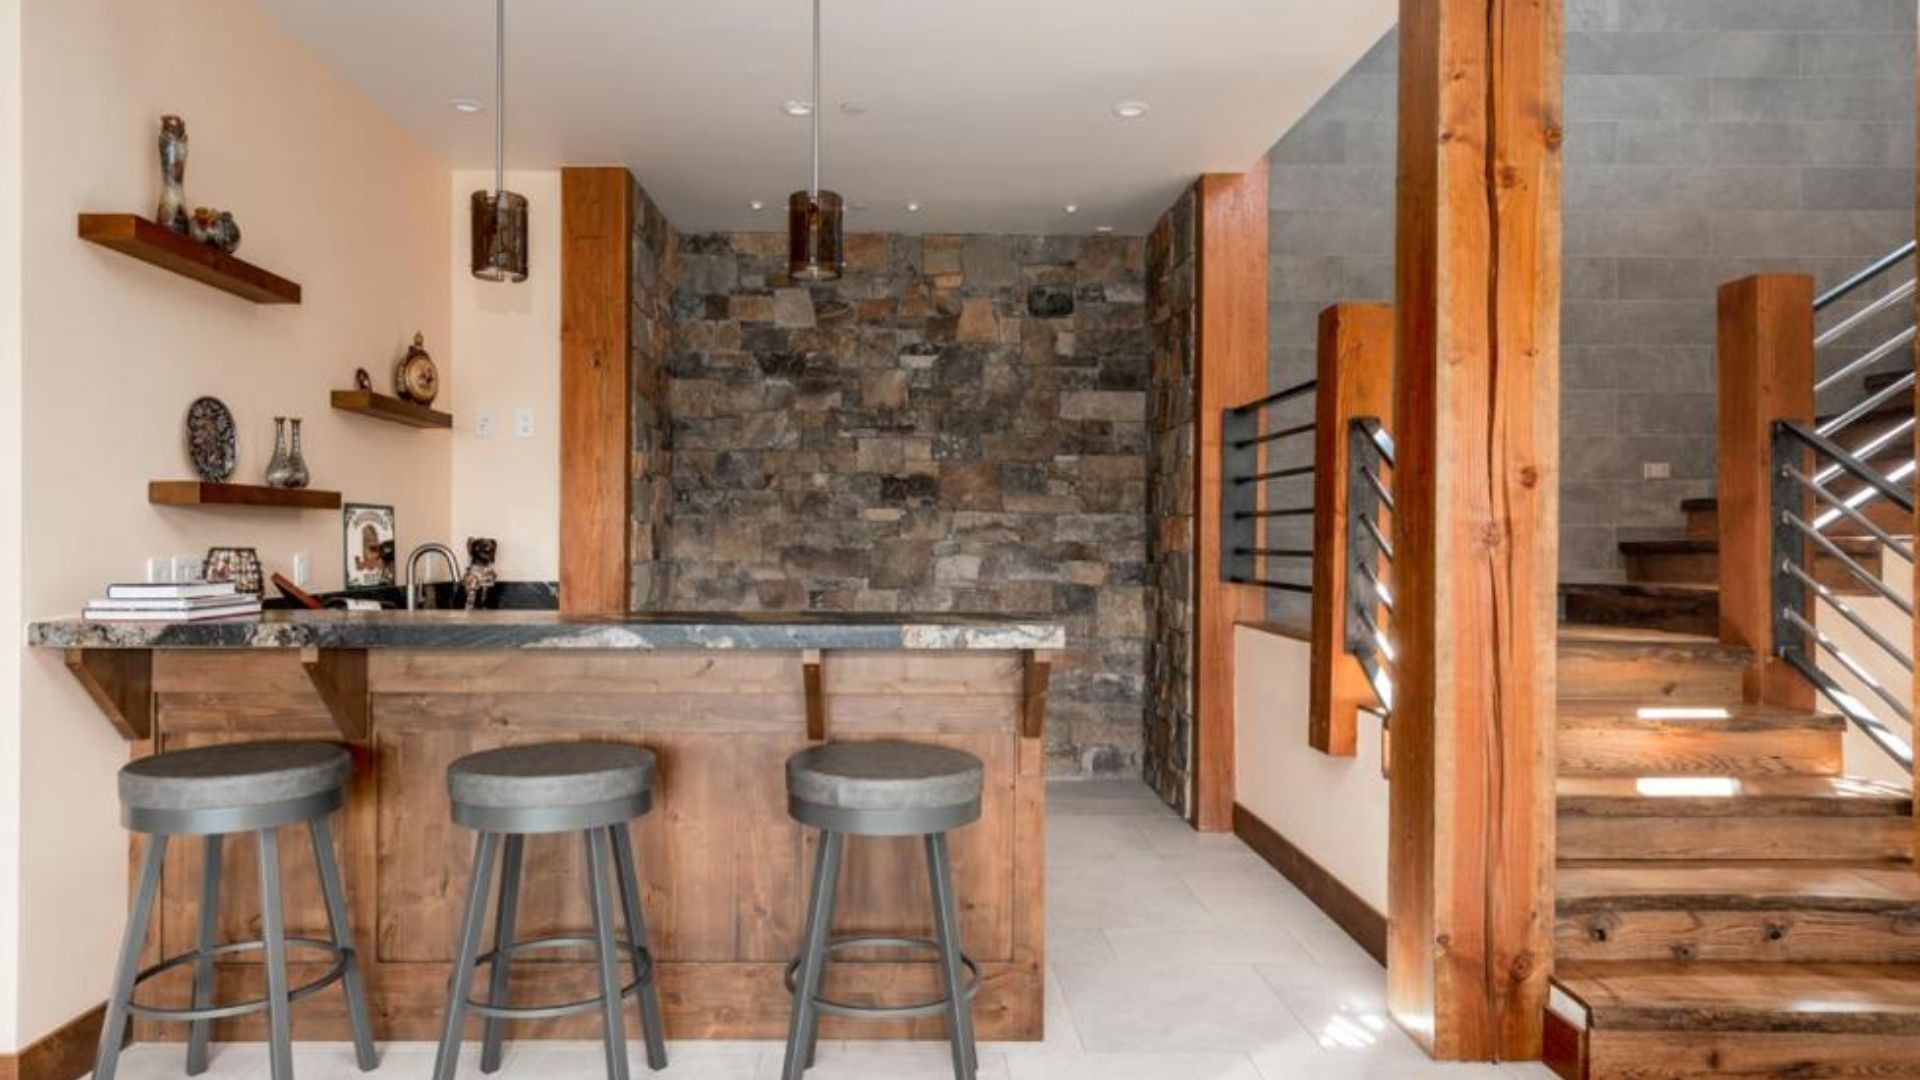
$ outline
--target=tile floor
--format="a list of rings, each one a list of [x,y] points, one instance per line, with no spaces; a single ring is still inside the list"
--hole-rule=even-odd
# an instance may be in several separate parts
[[[1442,1066],[1431,1063],[1383,1017],[1383,971],[1301,895],[1234,837],[1195,835],[1138,782],[1062,782],[1049,790],[1049,975],[1045,1042],[981,1045],[981,1080],[1552,1080],[1539,1066]],[[945,1044],[824,1043],[809,1080],[943,1080],[951,1076]],[[670,1076],[690,1080],[778,1080],[781,1048],[775,1043],[670,1043]],[[590,1080],[604,1075],[598,1044],[510,1043],[502,1079]],[[137,1045],[122,1059],[121,1080],[171,1080],[182,1075],[182,1045]],[[296,1051],[299,1080],[344,1080],[360,1076],[346,1046],[303,1043]],[[257,1080],[268,1074],[262,1045],[217,1047],[208,1080]],[[430,1045],[384,1045],[383,1066],[375,1076],[411,1080],[428,1076],[434,1054]],[[463,1054],[461,1079],[478,1078],[477,1052]],[[634,1075],[649,1075],[636,1052]]]

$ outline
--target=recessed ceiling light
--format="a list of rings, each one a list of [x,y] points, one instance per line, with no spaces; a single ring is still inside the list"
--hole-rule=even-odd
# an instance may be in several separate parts
[[[456,111],[465,114],[471,114],[478,113],[484,110],[484,106],[480,101],[469,98],[457,98],[449,101],[449,106]]]
[[[1070,215],[1077,214],[1080,208],[1077,204],[1067,204],[1064,208],[1065,213]]]
[[[1123,101],[1116,104],[1113,109],[1115,115],[1123,119],[1136,119],[1145,115],[1149,110],[1148,103],[1141,101]]]
[[[912,201],[905,204],[906,211],[910,213],[918,213],[922,208],[922,204],[916,201]]]
[[[860,211],[866,211],[869,207],[865,201],[854,200],[847,203],[848,207],[853,210]]]
[[[752,200],[749,205],[752,211],[757,212],[764,210],[766,206],[765,202],[760,200]]]
[[[858,116],[865,115],[868,111],[868,107],[865,103],[857,101],[844,101],[839,106],[839,112],[849,116]]]
[[[781,107],[783,112],[790,117],[803,118],[811,116],[813,111],[813,107],[810,101],[798,99],[788,99]]]
[[[1095,227],[1095,232],[1102,235],[1106,235],[1111,234],[1115,231],[1113,226],[1107,225],[1103,225]]]

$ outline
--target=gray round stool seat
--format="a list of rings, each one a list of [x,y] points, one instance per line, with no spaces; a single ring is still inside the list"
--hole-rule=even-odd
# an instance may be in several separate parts
[[[159,754],[133,761],[119,770],[118,785],[125,823],[138,832],[203,834],[251,829],[306,819],[339,807],[352,767],[351,755],[343,745],[318,742],[258,742],[220,745]]]
[[[818,828],[855,835],[919,835],[950,830],[975,821],[980,816],[985,767],[975,755],[948,747],[900,741],[829,743],[794,754],[786,763],[790,812],[795,819]]]
[[[639,747],[608,743],[574,742],[498,748],[461,757],[448,768],[447,781],[455,821],[469,828],[507,833],[547,833],[606,827],[633,819],[649,811],[655,770],[654,753]]]

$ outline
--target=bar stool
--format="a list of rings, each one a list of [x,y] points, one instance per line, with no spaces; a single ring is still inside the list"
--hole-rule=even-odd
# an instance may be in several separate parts
[[[346,747],[330,743],[264,742],[223,745],[152,755],[122,767],[118,783],[124,825],[149,837],[98,1046],[94,1078],[114,1078],[129,1016],[191,1023],[186,1072],[196,1076],[207,1069],[211,1021],[263,1011],[269,1016],[270,1074],[273,1080],[293,1078],[290,1004],[336,981],[343,983],[359,1069],[369,1071],[377,1065],[339,869],[326,818],[343,806],[352,763]],[[141,969],[140,961],[170,836],[201,836],[204,843],[196,948]],[[329,940],[286,936],[277,827],[305,822],[311,839],[330,926]],[[223,837],[252,831],[257,837],[262,905],[262,938],[216,945]],[[225,1005],[212,1004],[215,958],[255,950],[264,952],[267,994],[257,1000]],[[133,1001],[139,983],[189,963],[193,964],[192,1007],[160,1008]],[[287,947],[326,951],[334,961],[323,975],[298,987],[288,987]]]
[[[556,743],[489,750],[460,758],[449,767],[447,778],[454,822],[478,832],[474,865],[433,1080],[453,1080],[466,1011],[484,1016],[481,1070],[490,1074],[501,1067],[503,1020],[548,1019],[600,1009],[608,1077],[623,1080],[630,1077],[621,1010],[627,996],[639,997],[649,1067],[664,1070],[667,1062],[653,960],[648,943],[627,823],[649,812],[655,763],[652,752],[632,746],[595,743]],[[529,835],[580,831],[585,838],[593,932],[514,941],[524,839]],[[510,958],[523,951],[591,945],[599,965],[599,995],[562,1004],[506,1006]],[[489,885],[503,840],[504,850],[493,950],[478,953]],[[616,876],[627,936],[615,937],[610,898]],[[489,967],[489,990],[485,1001],[470,999],[476,967]],[[624,954],[635,976],[624,988],[619,981],[618,954]]]
[[[814,1061],[820,1014],[890,1019],[946,1013],[956,1080],[973,1080],[978,1067],[970,1004],[979,984],[979,966],[963,954],[946,832],[974,822],[980,817],[984,770],[979,758],[954,748],[894,741],[828,744],[796,753],[786,763],[790,816],[821,831],[802,952],[788,967],[786,981],[794,996],[782,1078],[798,1080]],[[934,912],[934,939],[871,934],[830,936],[835,893],[846,836],[923,836]],[[826,963],[833,952],[860,945],[931,949],[940,959],[943,995],[931,1001],[890,1007],[852,1005],[820,995]]]

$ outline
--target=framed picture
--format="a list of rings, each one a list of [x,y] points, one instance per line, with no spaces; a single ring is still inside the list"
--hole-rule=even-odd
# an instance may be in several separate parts
[[[344,585],[346,589],[367,589],[396,585],[396,536],[394,507],[386,505],[347,503],[343,508]]]

